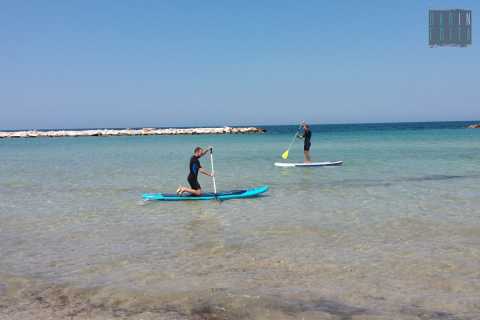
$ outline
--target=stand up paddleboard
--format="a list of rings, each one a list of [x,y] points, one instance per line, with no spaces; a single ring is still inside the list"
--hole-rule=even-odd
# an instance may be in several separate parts
[[[343,161],[336,161],[330,162],[332,161],[329,161],[325,162],[321,162],[301,163],[288,163],[278,162],[274,163],[275,166],[280,167],[315,167],[334,166],[341,166],[343,163]]]
[[[161,193],[151,194],[143,194],[142,196],[144,200],[171,201],[203,200],[221,200],[238,199],[255,197],[269,190],[269,186],[261,186],[259,187],[242,190],[237,190],[227,191],[215,193],[204,193],[200,196],[194,196],[187,194],[180,196],[176,194]]]

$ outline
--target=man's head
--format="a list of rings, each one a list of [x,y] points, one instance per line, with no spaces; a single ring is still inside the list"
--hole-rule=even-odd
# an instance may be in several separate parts
[[[202,155],[203,153],[203,149],[200,147],[196,147],[194,150],[194,155],[198,157]]]

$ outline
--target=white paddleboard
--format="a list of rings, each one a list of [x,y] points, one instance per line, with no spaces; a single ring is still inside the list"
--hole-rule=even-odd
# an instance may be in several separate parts
[[[301,163],[288,163],[278,162],[274,163],[275,166],[280,167],[314,167],[333,166],[339,166],[343,164],[343,161],[327,161],[325,162],[321,162]]]

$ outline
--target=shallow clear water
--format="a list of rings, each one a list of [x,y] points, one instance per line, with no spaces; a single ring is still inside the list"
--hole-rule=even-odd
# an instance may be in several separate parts
[[[432,123],[426,124],[343,125],[314,127],[312,157],[314,161],[343,160],[345,166],[326,168],[278,168],[273,166],[293,135],[294,127],[270,127],[264,135],[78,138],[0,140],[0,282],[8,283],[9,277],[18,276],[73,288],[102,288],[102,302],[116,304],[122,291],[122,302],[133,300],[146,308],[152,304],[137,297],[140,292],[158,297],[157,303],[167,303],[190,310],[195,303],[178,297],[203,296],[232,318],[255,317],[291,318],[386,319],[413,319],[444,314],[444,319],[473,319],[480,316],[480,143],[480,130],[464,129],[464,123]],[[195,145],[213,145],[218,190],[235,189],[268,184],[271,188],[266,196],[254,199],[219,202],[145,203],[140,199],[143,192],[170,192],[186,182],[188,160]],[[302,147],[299,141],[290,152],[290,161],[302,161]],[[211,179],[202,176],[200,182],[206,191],[212,189]],[[209,160],[206,156],[201,163],[209,169]]]

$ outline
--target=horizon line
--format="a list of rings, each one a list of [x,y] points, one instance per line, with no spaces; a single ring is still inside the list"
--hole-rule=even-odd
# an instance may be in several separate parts
[[[170,128],[173,129],[196,128],[217,128],[230,127],[234,128],[245,127],[255,127],[259,128],[263,127],[282,126],[295,126],[300,124],[300,122],[298,123],[270,124],[230,125],[216,125],[194,126],[157,126],[123,127],[94,127],[72,128],[57,128],[23,129],[0,129],[0,131],[6,132],[21,131],[42,131],[83,130],[94,130],[105,129],[109,130],[122,129],[140,129],[145,128],[166,129]],[[388,124],[427,123],[438,123],[467,122],[480,123],[480,119],[478,120],[447,120],[413,121],[395,121],[373,122],[340,122],[318,123],[308,123],[313,126],[328,125],[351,125],[384,124]]]

